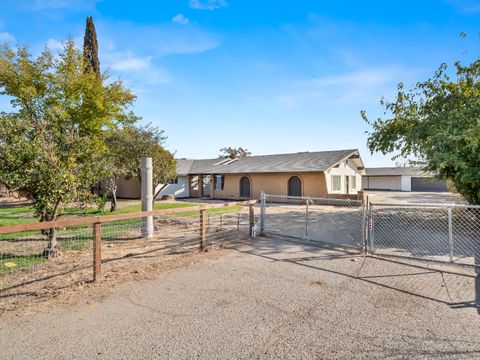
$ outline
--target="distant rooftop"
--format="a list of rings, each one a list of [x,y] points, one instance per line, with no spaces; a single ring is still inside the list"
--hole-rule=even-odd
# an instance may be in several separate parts
[[[178,175],[198,174],[216,174],[248,173],[301,172],[326,171],[343,160],[354,155],[359,155],[356,149],[340,150],[313,152],[304,152],[256,156],[251,156],[235,159],[222,158],[195,160],[189,159],[177,159],[177,171]]]
[[[401,176],[399,175],[408,176],[430,176],[432,175],[424,171],[419,167],[378,167],[376,168],[366,168],[365,171],[367,176]]]

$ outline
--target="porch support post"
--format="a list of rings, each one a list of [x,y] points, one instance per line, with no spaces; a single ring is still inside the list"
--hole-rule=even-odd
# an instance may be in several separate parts
[[[198,197],[201,198],[204,196],[203,191],[203,174],[199,174],[198,177]]]
[[[210,175],[210,198],[213,199],[214,197],[214,189],[215,187],[214,188],[215,183],[214,185],[215,179],[215,174],[211,174],[213,175]]]

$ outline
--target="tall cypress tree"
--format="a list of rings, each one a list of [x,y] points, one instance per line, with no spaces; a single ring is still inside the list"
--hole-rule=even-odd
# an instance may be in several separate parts
[[[84,48],[85,68],[87,72],[92,71],[98,75],[100,75],[100,64],[98,58],[98,46],[95,27],[93,22],[93,18],[91,16],[86,18],[86,27],[84,39]]]

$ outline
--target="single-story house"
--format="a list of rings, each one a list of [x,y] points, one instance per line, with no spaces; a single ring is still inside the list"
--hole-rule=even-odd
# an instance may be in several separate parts
[[[177,178],[174,184],[170,184],[161,191],[160,195],[173,194],[178,198],[185,197],[223,199],[238,199],[259,198],[262,192],[279,195],[322,197],[354,198],[361,189],[361,180],[364,173],[364,166],[358,150],[348,150],[327,151],[315,152],[304,152],[258,156],[250,156],[236,159],[220,158],[199,160],[185,159],[177,159]],[[134,197],[138,197],[141,191],[138,180],[130,180],[119,183],[118,197]]]
[[[376,168],[366,168],[365,170],[366,174],[362,177],[362,186],[364,190],[379,190],[402,191],[437,192],[443,192],[448,191],[446,181],[442,180],[438,180],[433,177],[431,173],[424,172],[424,171],[417,167],[380,167]]]

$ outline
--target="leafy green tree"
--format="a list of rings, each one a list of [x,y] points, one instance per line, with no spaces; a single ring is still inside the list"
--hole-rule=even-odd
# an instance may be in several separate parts
[[[118,186],[118,181],[122,178],[129,178],[133,176],[132,166],[138,165],[139,161],[135,153],[131,151],[131,147],[132,143],[128,127],[121,127],[106,132],[106,149],[102,157],[103,169],[106,175],[102,183],[103,183],[111,198],[111,204],[110,211],[112,212],[118,210],[117,192]]]
[[[63,52],[54,57],[47,49],[37,58],[33,58],[26,48],[11,49],[7,47],[0,48],[0,95],[10,97],[12,107],[11,112],[0,112],[0,182],[11,190],[20,192],[32,200],[35,216],[41,221],[55,221],[62,213],[66,205],[78,201],[86,200],[91,196],[90,188],[105,175],[101,167],[101,154],[105,151],[104,132],[121,124],[126,124],[136,120],[135,116],[127,111],[135,98],[131,92],[125,89],[120,81],[107,81],[106,75],[99,76],[92,72],[85,71],[84,57],[74,46],[73,41],[66,41]],[[46,251],[46,256],[53,256],[60,252],[54,230],[49,230],[49,245]]]
[[[413,157],[428,171],[434,172],[438,178],[450,180],[457,191],[465,197],[469,203],[480,204],[480,59],[466,66],[456,61],[454,75],[448,75],[446,64],[442,64],[431,79],[418,83],[411,91],[405,91],[403,84],[399,84],[395,102],[382,101],[381,104],[386,108],[386,118],[370,121],[362,110],[362,116],[372,128],[368,135],[367,145],[372,152],[379,151],[384,154],[393,153],[397,154],[394,158],[406,158]]]
[[[85,60],[85,71],[93,71],[98,77],[100,74],[100,63],[98,57],[98,45],[95,27],[93,21],[93,17],[86,17],[86,26],[84,38],[84,46],[83,53]]]

